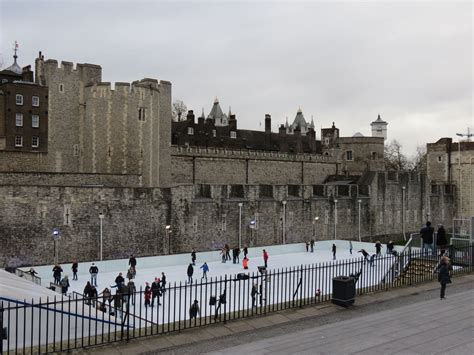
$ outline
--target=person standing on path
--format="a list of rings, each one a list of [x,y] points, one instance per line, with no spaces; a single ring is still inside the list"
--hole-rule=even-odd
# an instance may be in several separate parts
[[[269,256],[266,250],[264,248],[263,251],[263,255],[264,265],[266,269],[269,266],[267,265]]]
[[[73,273],[73,280],[78,280],[77,274],[78,270],[78,264],[77,260],[74,260],[71,268]]]
[[[192,248],[191,257],[191,261],[193,266],[197,265],[196,264],[196,252],[195,248]]]
[[[205,263],[200,267],[203,271],[203,275],[201,279],[201,280],[204,279],[207,281],[207,273],[209,270],[209,266],[208,268],[207,262],[203,262]]]
[[[446,236],[446,233],[443,225],[441,223],[438,228],[437,234],[436,245],[440,252],[439,257],[443,256],[446,250],[448,243]]]
[[[89,272],[91,276],[91,285],[93,285],[97,287],[97,276],[99,271],[97,265],[96,267],[95,263],[92,263],[92,265],[89,270]]]
[[[446,284],[451,283],[450,272],[450,265],[449,258],[445,256],[444,255],[441,259],[440,264],[438,267],[438,281],[439,281],[441,285],[440,294],[440,298],[441,300],[446,298],[445,296]]]
[[[188,283],[191,284],[192,284],[193,279],[192,278],[194,271],[193,265],[190,263],[187,269]]]
[[[431,227],[431,222],[427,221],[425,226],[420,230],[421,238],[423,241],[423,250],[426,250],[431,249],[432,254],[434,253],[433,242],[433,237],[434,229],[435,228]]]
[[[336,245],[334,244],[333,243],[332,248],[333,260],[336,260]]]

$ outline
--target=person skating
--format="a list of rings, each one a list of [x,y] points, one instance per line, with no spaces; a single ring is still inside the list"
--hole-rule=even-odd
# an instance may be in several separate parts
[[[443,225],[441,223],[438,228],[437,234],[436,245],[440,252],[439,256],[443,256],[446,250],[448,243],[446,236],[446,233]]]
[[[226,252],[225,248],[222,248],[221,253],[222,263],[226,263]]]
[[[73,273],[73,280],[78,280],[77,274],[78,270],[78,264],[77,260],[74,260],[71,268]]]
[[[125,280],[123,277],[121,271],[117,277],[116,277],[115,281],[115,285],[110,287],[112,287],[112,288],[116,287],[118,290],[121,289],[122,285],[124,284]]]
[[[246,246],[245,245],[243,249],[244,257],[247,257],[248,253],[248,247]]]
[[[207,281],[207,273],[209,270],[209,266],[208,268],[207,262],[203,262],[205,263],[200,267],[203,271],[203,275],[201,279],[201,280],[204,279]]]
[[[380,241],[378,241],[375,244],[376,254],[378,257],[381,253],[381,251],[382,245]]]
[[[306,252],[309,252],[309,245],[310,245],[309,241],[305,241]]]
[[[394,247],[394,243],[391,239],[387,244],[386,247],[387,251],[385,252],[388,254],[392,254],[393,252]]]
[[[156,297],[157,299],[157,303],[159,307],[161,305],[160,300],[161,292],[160,279],[156,277],[155,276],[155,281],[153,282],[151,286],[152,298],[151,307],[154,307],[154,302]]]
[[[120,292],[120,290],[117,290],[116,294],[113,296],[114,306],[116,312],[115,316],[120,318],[122,321],[123,317],[122,312],[122,308],[123,302],[122,295]]]
[[[194,271],[193,265],[190,263],[187,269],[188,283],[191,284],[192,284],[193,279],[192,278]]]
[[[234,247],[232,250],[232,258],[233,264],[236,264],[236,252]]]
[[[364,261],[368,261],[369,259],[369,253],[364,249],[362,249],[358,251],[358,253],[362,253],[363,257],[364,257]]]
[[[351,255],[352,255],[353,245],[351,239],[349,242],[349,250]]]
[[[53,274],[54,282],[55,284],[60,285],[61,278],[61,274],[63,271],[63,270],[59,264],[56,264],[53,268],[52,270]]]
[[[110,307],[112,299],[112,294],[110,290],[106,287],[99,295],[99,296],[102,295],[103,303],[105,303],[103,304],[108,303]]]
[[[166,291],[166,276],[164,272],[162,272],[161,275],[161,289],[162,293],[165,293]]]
[[[97,265],[96,267],[95,263],[92,263],[92,265],[89,270],[89,272],[91,276],[91,285],[97,286],[97,276],[99,271]]]
[[[129,259],[129,264],[132,268],[136,270],[137,261],[133,254],[132,254]]]
[[[431,249],[431,252],[434,253],[433,242],[433,237],[434,229],[435,228],[431,227],[431,222],[427,221],[425,226],[420,230],[421,238],[423,241],[423,250],[426,250]]]
[[[231,260],[230,252],[230,248],[228,244],[225,244],[224,249],[225,247],[225,254],[226,252],[225,256],[226,260]]]
[[[199,302],[196,300],[195,299],[189,310],[190,319],[197,318],[197,316],[200,312],[199,306]]]
[[[252,307],[255,307],[256,305],[256,296],[259,294],[258,289],[257,283],[254,283],[252,286],[251,292],[252,302]]]
[[[146,282],[146,284],[144,294],[144,303],[145,307],[151,306],[150,305],[150,303],[152,294],[151,289],[148,282]]]
[[[192,265],[195,266],[196,260],[196,252],[195,248],[192,248],[191,257]]]
[[[126,274],[127,279],[131,280],[131,279],[135,278],[136,272],[134,267],[132,266],[131,265],[127,272],[127,276]]]
[[[333,243],[332,248],[333,260],[336,260],[336,245],[334,244]]]
[[[92,287],[91,283],[88,280],[86,284],[86,285],[83,291],[83,297],[85,298],[85,302],[86,304],[90,304],[91,295]]]
[[[69,287],[70,287],[69,280],[67,275],[65,275],[61,281],[60,284],[62,288],[62,294],[66,295]]]
[[[96,304],[97,299],[98,295],[98,292],[95,286],[93,285],[91,285],[90,297],[92,301],[92,305],[95,306]]]
[[[248,269],[248,265],[249,259],[245,256],[244,256],[242,264],[244,269],[246,270]]]
[[[314,248],[315,242],[313,238],[310,242],[310,246],[311,252],[312,253],[314,252]]]
[[[374,266],[374,262],[377,254],[374,254],[370,256],[369,263],[372,268]]]
[[[438,282],[439,280],[441,286],[440,293],[440,298],[441,300],[446,298],[445,296],[446,284],[451,283],[450,272],[451,266],[450,268],[449,258],[445,256],[444,255],[441,259],[440,264],[437,269],[438,273]]]
[[[127,284],[127,288],[129,296],[131,297],[131,301],[132,305],[135,305],[135,298],[136,288],[135,284],[131,279]]]
[[[267,262],[268,264],[269,255],[265,249],[263,249],[263,255],[264,265],[266,269],[268,267]]]
[[[236,263],[239,264],[240,262],[240,255],[241,251],[239,247],[237,247],[233,250],[235,251],[236,259]]]

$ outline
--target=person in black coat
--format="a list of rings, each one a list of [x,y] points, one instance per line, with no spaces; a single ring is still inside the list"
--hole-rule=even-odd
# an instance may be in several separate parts
[[[358,251],[358,253],[362,253],[363,257],[364,257],[364,261],[368,261],[369,259],[369,253],[364,249],[362,249]]]
[[[74,260],[74,261],[71,268],[73,273],[73,280],[78,280],[77,276],[78,268],[78,264],[77,260]]]
[[[188,283],[192,284],[192,278],[194,270],[192,263],[191,265],[190,263],[187,270],[188,282]]]
[[[137,261],[133,254],[130,257],[129,261],[129,265],[135,269],[136,269]]]
[[[54,283],[59,285],[61,280],[61,274],[63,271],[63,270],[59,264],[56,264],[52,270],[53,272]]]
[[[196,251],[194,247],[192,250],[191,257],[192,265],[195,265],[196,261]]]
[[[440,256],[443,256],[446,250],[446,245],[447,247],[448,243],[446,236],[446,232],[443,225],[441,223],[438,228],[437,235],[436,245],[440,251]]]
[[[425,226],[420,230],[421,239],[423,240],[423,250],[427,249],[425,250],[431,249],[432,253],[434,252],[433,243],[433,239],[434,229],[435,228],[431,227],[431,222],[427,221]]]
[[[111,287],[117,287],[115,288],[120,289],[124,283],[125,281],[125,280],[122,275],[122,273],[118,273],[120,274],[116,277],[115,281],[116,285]]]
[[[380,241],[378,241],[375,244],[376,254],[378,257],[381,253],[381,251],[382,245]]]
[[[160,300],[160,298],[161,294],[162,296],[161,288],[161,284],[160,279],[156,277],[154,282],[153,282],[151,286],[152,298],[151,307],[154,307],[154,302],[156,297],[157,299],[158,306],[161,305]]]
[[[438,281],[439,281],[441,285],[440,294],[440,299],[445,299],[445,295],[446,285],[449,283],[451,283],[450,272],[451,267],[450,266],[449,259],[445,256],[444,255],[441,259],[440,264],[438,267]]]
[[[333,260],[336,260],[336,245],[334,244],[333,243],[332,248]]]

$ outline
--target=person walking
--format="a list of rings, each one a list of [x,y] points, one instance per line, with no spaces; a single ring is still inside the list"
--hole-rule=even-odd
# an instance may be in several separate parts
[[[148,282],[146,282],[146,284],[144,294],[144,303],[145,307],[151,306],[150,305],[150,303],[152,294],[151,289]]]
[[[53,274],[54,282],[55,284],[60,285],[61,278],[61,274],[63,271],[63,270],[59,264],[56,264],[53,268],[52,270]]]
[[[156,297],[157,299],[157,303],[159,307],[161,305],[160,300],[161,292],[160,279],[157,277],[155,277],[155,281],[152,283],[151,288],[152,296],[151,307],[154,307],[154,302]]]
[[[351,255],[352,255],[353,245],[351,239],[349,242],[349,250]]]
[[[362,253],[363,257],[364,257],[364,261],[368,261],[369,259],[369,253],[364,249],[362,249],[358,251],[358,253]]]
[[[194,271],[193,265],[190,263],[187,269],[188,283],[191,284],[192,284],[193,279],[192,278]]]
[[[196,319],[198,314],[200,313],[199,302],[196,300],[195,299],[189,310],[190,319],[192,320],[193,318]]]
[[[65,295],[67,294],[68,289],[70,286],[68,278],[68,275],[65,275],[63,279],[61,280],[60,284],[62,288],[62,294]]]
[[[440,252],[439,256],[441,257],[442,256],[445,254],[448,243],[446,236],[446,232],[443,225],[441,223],[438,227],[437,233],[436,244]]]
[[[74,260],[71,268],[73,273],[73,280],[78,280],[77,274],[78,270],[78,264],[77,260]]]
[[[432,254],[434,253],[433,242],[433,237],[434,229],[435,228],[431,227],[431,222],[427,221],[425,225],[420,231],[421,238],[423,241],[423,250],[427,250],[431,249]]]
[[[440,299],[442,300],[446,298],[445,295],[446,285],[452,282],[451,280],[450,273],[451,268],[449,260],[449,258],[445,256],[444,255],[441,259],[440,264],[437,269],[438,273],[438,282],[439,280],[441,286],[440,293]]]
[[[209,268],[206,262],[204,262],[204,264],[200,267],[203,271],[203,275],[201,279],[201,280],[204,279],[207,281],[207,273],[209,270]]]
[[[315,242],[313,238],[310,242],[310,246],[311,252],[312,253],[314,252],[314,248]]]
[[[89,270],[89,272],[91,276],[91,285],[93,285],[97,287],[97,276],[99,271],[97,265],[96,267],[95,263],[92,263],[92,265]]]
[[[333,260],[336,260],[336,245],[334,244],[333,243],[332,248]]]
[[[244,246],[243,251],[244,257],[247,257],[248,253],[248,247],[246,246]]]
[[[245,256],[244,255],[242,266],[243,264],[243,268],[246,270],[248,269],[248,265],[249,259]]]
[[[376,241],[375,246],[376,251],[376,255],[378,256],[382,253],[381,252],[382,245],[380,241]]]
[[[258,289],[257,283],[253,283],[251,291],[252,303],[252,307],[255,307],[256,305],[256,296],[259,294]]]
[[[263,249],[263,255],[264,265],[266,269],[269,266],[267,265],[268,261],[269,255],[265,249]]]
[[[166,276],[164,272],[162,272],[161,275],[162,275],[161,278],[161,292],[164,293],[166,292]]]
[[[196,260],[196,252],[195,248],[192,248],[191,257],[192,265],[195,266]]]

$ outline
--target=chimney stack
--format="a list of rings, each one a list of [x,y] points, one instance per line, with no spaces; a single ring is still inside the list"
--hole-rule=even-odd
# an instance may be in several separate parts
[[[269,114],[265,114],[265,133],[271,133],[271,115]]]

